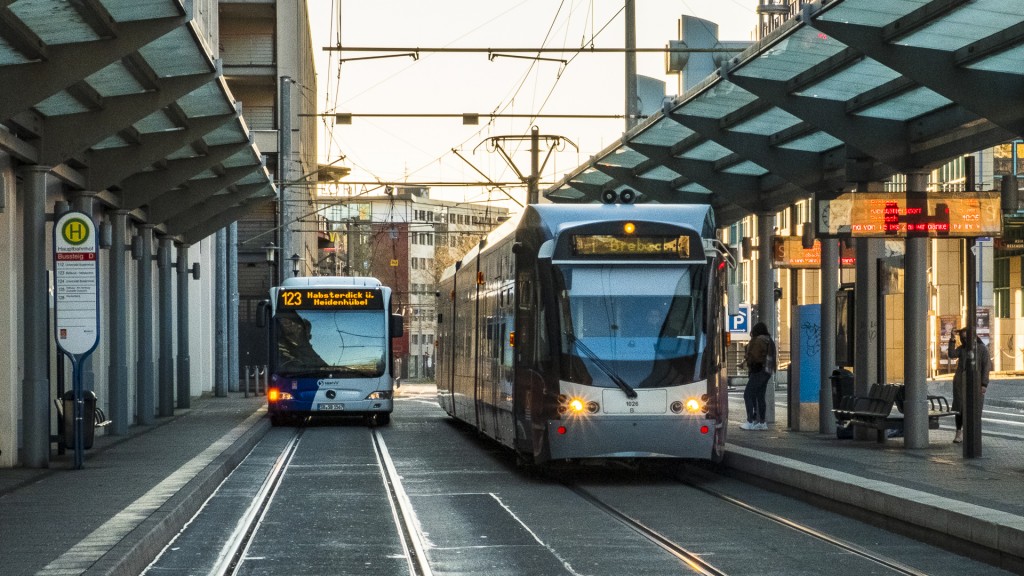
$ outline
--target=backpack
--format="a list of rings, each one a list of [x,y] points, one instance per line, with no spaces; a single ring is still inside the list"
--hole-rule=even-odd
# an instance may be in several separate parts
[[[771,347],[771,341],[769,337],[762,334],[752,339],[747,346],[746,351],[746,360],[748,367],[753,367],[757,366],[764,367],[767,362]]]

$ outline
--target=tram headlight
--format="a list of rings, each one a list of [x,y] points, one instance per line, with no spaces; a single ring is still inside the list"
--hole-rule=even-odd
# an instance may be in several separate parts
[[[599,412],[600,408],[599,404],[595,401],[591,401],[586,404],[587,411],[592,414],[596,414]]]
[[[582,399],[574,398],[569,401],[568,406],[570,411],[575,414],[580,414],[586,409],[586,405]]]

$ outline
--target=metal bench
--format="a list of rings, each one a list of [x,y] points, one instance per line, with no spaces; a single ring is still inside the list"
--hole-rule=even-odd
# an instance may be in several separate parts
[[[839,408],[833,410],[838,422],[847,426],[856,424],[877,430],[877,442],[885,442],[887,431],[892,430],[902,433],[904,429],[903,399],[904,391],[903,385],[889,384],[872,384],[867,396],[845,396],[840,401]],[[950,410],[949,402],[944,396],[928,395],[929,409],[928,415],[929,429],[938,429],[940,418],[957,414]],[[895,405],[897,410],[893,411]]]

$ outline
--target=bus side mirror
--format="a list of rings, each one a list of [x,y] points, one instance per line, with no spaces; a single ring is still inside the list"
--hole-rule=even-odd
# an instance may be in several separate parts
[[[267,319],[269,315],[269,301],[263,300],[258,303],[257,311],[257,315],[256,322],[258,327],[262,328],[267,326]]]
[[[391,314],[390,328],[391,338],[401,338],[404,334],[404,327],[403,316],[396,314]]]

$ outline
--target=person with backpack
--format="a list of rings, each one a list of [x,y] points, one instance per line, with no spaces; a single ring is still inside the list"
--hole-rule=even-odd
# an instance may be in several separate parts
[[[743,364],[747,367],[749,377],[744,393],[744,398],[747,416],[747,421],[739,426],[744,430],[769,430],[766,421],[766,393],[775,354],[775,345],[770,336],[767,326],[764,322],[758,322],[751,330],[751,339],[746,348]]]

